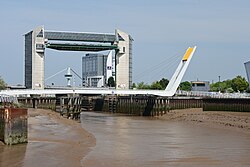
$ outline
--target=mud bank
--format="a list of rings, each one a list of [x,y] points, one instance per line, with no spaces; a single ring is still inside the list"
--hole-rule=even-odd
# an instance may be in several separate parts
[[[202,109],[183,109],[181,110],[172,110],[168,112],[168,113],[161,117],[159,117],[159,119],[166,120],[183,121],[195,123],[195,124],[209,126],[209,127],[222,128],[239,131],[247,133],[250,133],[250,113],[242,112],[235,112],[215,111],[202,111]]]
[[[61,117],[59,114],[49,110],[37,109],[28,109],[28,144],[23,144],[15,146],[6,146],[0,143],[0,166],[24,166],[22,167],[45,166],[50,167],[54,166],[77,167],[81,166],[83,157],[85,157],[91,149],[91,147],[95,146],[95,140],[94,136],[89,133],[82,128],[80,123],[70,120]]]
[[[186,111],[182,114],[192,113],[183,116],[180,112],[167,114],[165,118],[173,120],[162,120],[158,118],[148,117],[118,116],[114,116],[101,113],[91,113],[84,112],[81,116],[81,123],[84,128],[93,134],[96,138],[97,143],[95,147],[85,158],[83,162],[85,167],[115,167],[119,166],[140,167],[211,167],[209,166],[218,167],[245,167],[250,166],[250,162],[249,158],[250,152],[250,134],[239,132],[230,127],[230,130],[222,129],[226,125],[216,124],[217,128],[203,126],[204,121],[200,122],[204,116],[202,111]],[[207,124],[213,126],[215,123],[211,120]],[[224,113],[223,113],[223,118],[228,119]],[[218,120],[221,120],[218,114]],[[234,113],[238,115],[239,113]]]

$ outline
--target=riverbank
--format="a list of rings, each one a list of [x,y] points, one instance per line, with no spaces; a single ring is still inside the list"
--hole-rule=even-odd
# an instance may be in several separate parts
[[[13,146],[5,146],[2,144],[0,144],[0,166],[21,166],[25,167],[42,166],[52,167],[57,166],[66,167],[70,166],[73,167],[77,167],[81,166],[81,161],[87,154],[95,144],[95,140],[94,136],[89,133],[82,128],[80,123],[70,120],[61,117],[59,114],[49,110],[37,109],[28,109],[28,144],[24,144]]]
[[[84,167],[91,167],[95,166],[102,167],[115,167],[119,166],[140,167],[164,167],[168,166],[175,167],[209,167],[207,166],[219,167],[232,166],[243,167],[250,166],[249,156],[250,152],[250,134],[239,132],[235,130],[228,130],[221,128],[224,126],[220,125],[215,128],[207,127],[200,122],[184,120],[184,117],[178,119],[173,117],[181,113],[171,113],[173,120],[162,120],[156,117],[119,116],[102,113],[84,112],[82,115],[82,126],[96,137],[97,143],[94,149],[86,157],[83,162]],[[186,118],[191,118],[192,111],[185,110]],[[193,111],[193,114],[203,114],[203,111]],[[210,123],[213,124],[212,120]]]
[[[204,111],[203,112],[201,108],[198,109],[197,108],[193,109],[172,110],[171,110],[164,115],[158,118],[162,120],[182,121],[194,123],[199,125],[203,125],[216,128],[221,128],[239,131],[250,134],[250,113],[238,112],[215,111]]]
[[[172,128],[176,126],[180,129],[184,128],[181,122],[195,124],[194,128],[188,129],[190,130],[202,128],[204,126],[220,129],[227,129],[232,130],[232,133],[239,131],[250,134],[250,113],[207,111],[203,112],[202,109],[186,109],[182,110],[172,110],[163,116],[156,118],[163,121],[151,122],[147,119],[120,117],[107,117],[109,121],[105,125],[103,128],[108,128],[107,133],[101,128],[99,123],[95,123],[96,119],[90,121],[90,128],[97,128],[92,131],[98,134],[102,133],[105,137],[102,139],[99,138],[99,142],[103,141],[105,144],[112,143],[104,147],[102,143],[94,149],[93,153],[85,160],[84,165],[91,166],[95,166],[104,162],[105,157],[110,155],[118,156],[118,158],[114,160],[114,164],[120,162],[120,158],[128,155],[128,160],[131,158],[128,153],[127,147],[134,144],[140,148],[131,151],[136,153],[134,156],[139,156],[141,152],[137,154],[137,151],[145,147],[145,144],[140,145],[145,136],[145,135],[140,136],[142,129],[147,129],[144,134],[150,134],[152,138],[148,140],[147,148],[154,142],[161,138],[172,136],[166,132],[171,132]],[[6,146],[0,143],[0,166],[22,167],[45,166],[51,167],[55,166],[68,167],[66,166],[76,167],[83,166],[83,160],[96,143],[95,137],[88,132],[84,130],[78,122],[62,118],[59,114],[49,110],[37,109],[28,109],[28,139],[29,143],[12,146]],[[157,131],[148,132],[149,129],[157,129],[160,127],[167,127],[172,126],[169,130],[161,129],[163,130],[159,134],[151,135]],[[105,138],[111,134],[117,132],[117,128],[112,127],[120,127],[119,132],[114,138],[113,142],[106,142],[112,140]],[[206,130],[211,131],[220,138],[221,133],[219,133],[215,130],[205,128]],[[152,152],[156,152],[161,148],[153,148],[158,145],[153,144],[154,147],[150,147]],[[119,147],[124,148],[116,150],[117,145],[113,145],[114,142],[118,142]],[[105,161],[108,166],[113,160],[105,159]],[[131,126],[131,131],[126,131],[128,125]],[[134,143],[133,137],[138,139],[138,143]],[[170,145],[165,149],[171,149],[175,148]],[[128,136],[131,137],[131,143],[128,142]],[[120,133],[122,131],[124,131],[125,136]],[[173,141],[179,141],[178,137]],[[232,139],[235,145],[236,139]],[[181,132],[182,136],[186,130]],[[208,150],[212,146],[208,145]],[[115,149],[118,153],[113,153]],[[133,161],[140,163],[136,159]],[[140,130],[135,133],[136,129]],[[123,122],[131,122],[125,124]],[[104,150],[100,150],[102,146]],[[190,156],[188,152],[186,156]],[[201,131],[201,138],[203,136]],[[103,119],[106,117],[100,117]],[[99,122],[103,124],[103,121]],[[217,130],[223,132],[223,130]],[[228,135],[226,132],[224,135]],[[231,139],[233,135],[228,139]],[[105,149],[111,149],[108,151]]]

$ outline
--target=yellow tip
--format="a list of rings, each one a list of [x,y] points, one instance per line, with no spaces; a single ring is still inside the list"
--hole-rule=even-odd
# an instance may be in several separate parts
[[[189,47],[186,51],[186,52],[182,60],[185,61],[187,61],[193,51],[194,48]]]

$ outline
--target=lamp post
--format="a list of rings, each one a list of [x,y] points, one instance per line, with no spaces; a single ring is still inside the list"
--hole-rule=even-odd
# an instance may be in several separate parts
[[[218,86],[219,94],[221,90],[220,83],[220,77],[222,76],[218,76],[219,80]]]

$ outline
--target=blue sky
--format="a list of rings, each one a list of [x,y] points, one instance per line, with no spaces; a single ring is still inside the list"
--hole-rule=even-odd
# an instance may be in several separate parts
[[[176,55],[182,56],[188,46],[197,45],[197,50],[183,80],[201,80],[218,81],[218,75],[223,80],[232,78],[238,75],[246,76],[243,63],[250,60],[250,1],[246,0],[219,0],[215,1],[207,0],[157,0],[153,1],[149,0],[130,0],[124,1],[104,0],[100,1],[94,0],[45,0],[41,1],[15,0],[11,1],[0,1],[0,13],[1,17],[0,36],[1,37],[0,44],[1,53],[0,66],[0,75],[9,84],[23,84],[24,80],[24,39],[23,35],[37,26],[44,25],[45,29],[52,30],[90,32],[105,32],[114,33],[115,29],[117,28],[130,34],[134,38],[133,53],[133,81],[137,83],[141,81],[150,82],[161,79],[163,77],[170,78],[175,67],[170,68],[167,62],[165,68],[162,64],[163,60],[167,60]],[[82,52],[60,52],[46,49],[45,78],[69,66],[79,73],[81,73],[81,57],[86,53]],[[63,83],[67,84],[62,75],[48,82]],[[154,69],[150,73],[145,69]]]

